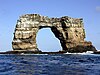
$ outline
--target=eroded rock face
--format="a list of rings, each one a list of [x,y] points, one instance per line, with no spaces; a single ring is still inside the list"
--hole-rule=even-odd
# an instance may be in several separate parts
[[[47,27],[51,28],[51,29],[54,34],[60,41],[61,45],[63,49],[63,51],[68,52],[66,51],[73,52],[79,52],[89,50],[95,51],[96,50],[93,46],[91,42],[88,42],[84,40],[85,38],[85,32],[83,24],[83,19],[81,18],[73,18],[66,16],[59,18],[50,18],[43,16],[38,15],[40,14],[28,14],[20,16],[19,20],[17,20],[17,22],[14,34],[14,38],[12,44],[13,50],[26,51],[39,51],[37,47],[36,41],[36,37],[37,33],[41,28],[45,28]]]

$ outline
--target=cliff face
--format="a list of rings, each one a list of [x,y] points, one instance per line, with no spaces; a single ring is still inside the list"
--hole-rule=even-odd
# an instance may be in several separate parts
[[[24,51],[39,51],[37,47],[36,41],[36,37],[37,33],[41,28],[45,28],[47,27],[51,28],[51,29],[55,36],[56,37],[60,40],[61,45],[63,49],[63,51],[68,52],[66,51],[73,52],[79,52],[88,51],[86,50],[90,51],[94,51],[97,50],[93,46],[91,42],[88,42],[84,40],[85,38],[85,32],[83,24],[83,19],[81,18],[73,18],[66,16],[59,18],[50,18],[43,16],[38,15],[40,14],[28,14],[20,16],[19,20],[17,20],[17,22],[14,34],[14,38],[12,42],[12,44],[13,50]]]

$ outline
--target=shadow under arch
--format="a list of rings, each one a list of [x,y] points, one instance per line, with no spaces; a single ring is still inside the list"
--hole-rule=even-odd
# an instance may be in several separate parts
[[[37,47],[40,51],[45,52],[56,52],[62,50],[61,44],[59,39],[55,37],[54,33],[52,32],[50,27],[43,27],[45,28],[40,28],[40,29],[37,34],[36,37],[36,41]]]

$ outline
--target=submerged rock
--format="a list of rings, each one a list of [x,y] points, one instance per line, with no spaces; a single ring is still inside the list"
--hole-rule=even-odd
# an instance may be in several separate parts
[[[88,42],[84,40],[86,36],[85,35],[85,31],[83,23],[83,19],[81,18],[73,18],[66,16],[59,18],[50,18],[43,16],[42,16],[38,14],[28,14],[20,16],[19,20],[17,20],[16,29],[15,27],[14,37],[12,42],[12,46],[14,51],[32,51],[37,52],[41,51],[37,48],[36,39],[37,32],[42,28],[46,28],[47,27],[51,28],[51,29],[55,36],[56,37],[60,40],[61,45],[63,49],[62,52],[81,52],[92,51],[96,51],[95,47],[93,46],[91,42]]]

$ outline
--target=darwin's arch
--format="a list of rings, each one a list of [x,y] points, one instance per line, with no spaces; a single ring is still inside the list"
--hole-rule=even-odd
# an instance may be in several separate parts
[[[50,18],[46,16],[42,16],[38,14],[28,14],[20,16],[19,20],[17,20],[17,22],[14,34],[14,38],[12,42],[12,44],[13,50],[18,51],[39,51],[38,47],[37,49],[36,39],[36,35],[39,30],[39,29],[48,27],[51,28],[51,29],[55,36],[56,37],[60,40],[61,45],[63,49],[62,51],[68,52],[67,51],[71,52],[76,51],[76,52],[81,51],[91,50],[95,50],[95,49],[92,44],[91,42],[88,42],[84,40],[85,38],[85,32],[83,24],[83,19],[81,18],[73,18],[66,16],[59,18]]]

